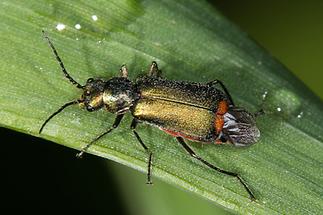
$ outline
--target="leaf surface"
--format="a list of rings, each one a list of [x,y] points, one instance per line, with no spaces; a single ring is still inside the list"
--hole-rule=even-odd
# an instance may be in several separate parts
[[[188,142],[200,156],[224,169],[237,172],[245,179],[257,197],[257,201],[251,202],[242,186],[233,178],[215,172],[189,157],[173,138],[155,128],[145,125],[138,126],[138,132],[145,143],[154,153],[153,176],[182,188],[196,193],[229,209],[240,213],[267,214],[283,213],[288,214],[318,214],[322,209],[323,178],[322,171],[323,110],[321,101],[284,67],[208,4],[202,1],[133,1],[129,0],[97,1],[5,1],[1,2],[0,13],[1,23],[0,45],[1,49],[0,71],[1,83],[0,122],[2,126],[50,140],[76,149],[80,148],[111,126],[115,116],[104,111],[90,113],[75,106],[67,109],[52,120],[45,128],[41,136],[37,134],[40,126],[47,117],[65,103],[79,97],[81,92],[69,83],[64,77],[46,42],[42,37],[41,30],[47,31],[72,77],[82,84],[90,77],[99,77],[110,78],[116,75],[122,64],[127,64],[132,81],[139,75],[145,74],[152,60],[156,60],[168,79],[204,82],[219,79],[225,83],[237,104],[251,111],[258,110],[262,101],[262,95],[268,91],[265,107],[267,114],[257,119],[261,134],[261,139],[257,144],[246,148],[237,148],[221,145],[202,145],[198,143]],[[89,152],[115,161],[145,172],[147,156],[129,129],[131,118],[129,113],[119,128],[90,148]],[[58,32],[56,28],[59,23],[64,24],[65,29]],[[80,29],[75,28],[76,23],[80,25]]]

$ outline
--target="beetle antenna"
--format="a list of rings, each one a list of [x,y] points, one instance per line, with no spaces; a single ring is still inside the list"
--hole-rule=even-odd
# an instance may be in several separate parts
[[[81,102],[80,100],[74,100],[76,101],[72,101],[65,104],[61,107],[58,110],[48,117],[42,125],[39,131],[39,135],[40,134],[47,123],[55,116],[67,107]]]
[[[62,71],[67,79],[73,84],[76,85],[77,88],[82,88],[80,89],[85,88],[81,85],[70,76],[65,68],[65,67],[62,60],[61,59],[58,54],[57,51],[54,46],[50,39],[44,30],[42,30],[43,35],[46,40],[47,40],[49,45],[52,50],[52,51],[56,58],[62,70]]]

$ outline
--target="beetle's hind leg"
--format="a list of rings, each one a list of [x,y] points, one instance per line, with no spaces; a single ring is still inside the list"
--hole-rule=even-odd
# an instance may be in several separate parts
[[[158,69],[158,66],[156,62],[154,61],[153,61],[148,72],[148,76],[159,77],[161,77],[162,72],[160,72],[162,71]]]
[[[131,128],[134,134],[141,145],[144,149],[149,155],[148,163],[147,168],[148,168],[147,173],[147,184],[152,184],[151,175],[152,162],[152,158],[153,154],[152,153],[148,148],[143,142],[139,135],[136,131],[137,130],[135,130],[138,123],[139,122],[135,119],[133,119],[131,124]]]
[[[207,83],[208,86],[214,86],[218,84],[219,84],[228,98],[232,106],[234,106],[234,103],[232,98],[229,92],[223,83],[223,82],[217,79],[215,80],[214,80],[210,82]]]
[[[213,165],[197,155],[185,142],[185,140],[181,137],[176,137],[177,140],[190,155],[191,156],[196,159],[200,161],[204,164],[212,169],[224,174],[237,178],[239,181],[243,186],[248,193],[250,197],[251,200],[255,200],[255,196],[247,185],[245,181],[241,178],[239,174],[232,172],[227,171]]]

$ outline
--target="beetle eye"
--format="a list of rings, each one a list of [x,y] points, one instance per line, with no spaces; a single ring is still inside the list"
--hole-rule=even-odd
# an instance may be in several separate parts
[[[87,83],[90,83],[94,81],[94,79],[93,78],[89,78],[87,81]]]
[[[91,94],[89,90],[88,89],[85,93],[86,96],[89,96]]]

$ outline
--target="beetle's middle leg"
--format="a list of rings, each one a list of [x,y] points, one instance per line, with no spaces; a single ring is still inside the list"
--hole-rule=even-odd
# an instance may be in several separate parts
[[[200,161],[204,164],[212,169],[224,174],[237,178],[239,181],[243,186],[248,193],[250,197],[251,200],[255,200],[255,196],[247,185],[245,181],[241,178],[239,174],[233,172],[227,171],[213,165],[197,155],[185,142],[185,140],[181,137],[176,137],[177,140],[190,155],[191,156],[196,159]]]
[[[124,115],[117,115],[113,124],[109,129],[94,139],[89,143],[83,147],[82,148],[80,152],[76,154],[77,159],[78,158],[81,158],[82,156],[86,151],[89,147],[101,138],[112,131],[118,127]]]
[[[151,175],[152,162],[152,158],[153,154],[152,153],[148,148],[143,142],[139,135],[136,131],[137,130],[135,130],[138,123],[139,122],[135,119],[133,119],[131,124],[131,128],[134,134],[141,145],[144,149],[149,155],[148,163],[147,168],[148,168],[147,175],[147,184],[152,184]]]
[[[161,70],[158,69],[158,66],[156,62],[154,61],[153,61],[148,72],[148,76],[161,77]]]

